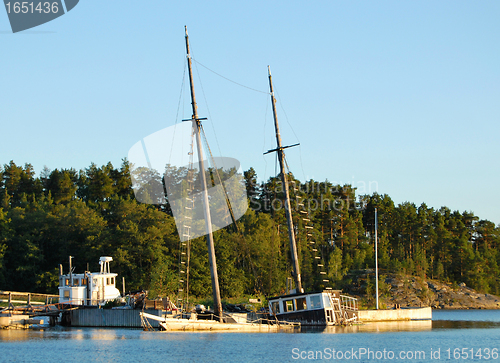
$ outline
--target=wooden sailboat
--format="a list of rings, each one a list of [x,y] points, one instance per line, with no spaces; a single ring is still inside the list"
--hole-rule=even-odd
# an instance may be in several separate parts
[[[190,53],[189,39],[187,28],[185,28],[185,38],[190,87],[192,110],[192,119],[183,121],[192,122],[193,129],[197,147],[201,186],[200,190],[202,194],[203,208],[205,223],[208,254],[214,304],[213,314],[205,314],[208,318],[200,319],[201,317],[194,313],[187,315],[185,310],[176,315],[166,315],[161,317],[143,312],[140,313],[144,328],[151,327],[148,320],[156,320],[163,330],[170,331],[181,330],[188,331],[211,330],[262,331],[272,331],[282,328],[278,325],[273,325],[267,324],[267,319],[262,319],[255,321],[236,322],[229,314],[223,312],[221,302],[213,235],[212,230],[212,223],[209,205],[209,194],[207,189],[207,185],[202,145],[200,132],[201,130],[201,121],[205,119],[198,116],[197,106],[193,82],[192,65],[192,61]],[[234,216],[231,210],[231,216],[234,222]]]
[[[278,321],[282,321],[298,323],[302,325],[336,325],[345,324],[357,320],[357,300],[347,295],[341,295],[341,291],[337,290],[328,290],[311,293],[305,293],[302,287],[302,284],[292,217],[291,208],[289,186],[288,180],[285,168],[285,160],[284,149],[298,145],[283,146],[282,143],[276,109],[276,98],[275,100],[270,68],[268,67],[269,84],[277,144],[277,148],[269,151],[265,153],[277,152],[280,168],[280,175],[283,187],[285,199],[284,203],[287,222],[293,272],[293,279],[295,282],[295,289],[288,295],[276,297],[269,299],[269,311]]]

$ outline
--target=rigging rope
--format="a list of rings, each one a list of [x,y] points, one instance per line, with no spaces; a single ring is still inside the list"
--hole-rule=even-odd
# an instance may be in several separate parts
[[[206,96],[199,71],[197,66],[195,64],[196,70],[201,88],[206,107],[207,107],[208,118],[212,120],[212,122],[210,122],[215,139],[219,154],[222,158],[222,154],[215,129],[213,119],[211,114]],[[195,61],[195,63],[198,63],[198,62]]]
[[[269,94],[269,92],[266,92],[255,89],[244,85],[234,81],[216,72],[192,58],[192,60],[196,63],[200,65],[209,71],[226,80],[237,85],[248,89],[256,92],[265,94]]]
[[[179,308],[183,311],[187,311],[189,303],[189,281],[190,259],[190,251],[191,239],[190,232],[192,220],[192,215],[188,217],[185,213],[182,223],[182,229],[183,236],[188,238],[183,242],[182,238],[178,241],[180,242],[179,249],[179,275],[177,301]],[[193,185],[193,178],[194,168],[193,164],[194,146],[194,128],[192,128],[189,158],[189,164],[186,177],[187,179],[187,185],[184,210],[193,210],[194,206]],[[191,202],[189,206],[188,208],[189,202]]]
[[[224,195],[232,221],[234,225],[235,231],[241,237],[240,244],[243,248],[253,273],[257,281],[257,285],[259,289],[262,289],[262,282],[256,272],[255,266],[252,260],[250,252],[246,243],[245,236],[243,230],[239,228],[236,220],[234,214],[228,195],[227,191],[224,184],[221,179],[218,169],[216,165],[204,131],[203,126],[201,128],[204,143],[209,153],[213,169],[214,169],[220,184],[223,190]]]
[[[186,62],[185,61],[184,65],[184,69],[179,97],[178,105],[175,120],[174,131],[172,139],[174,139],[175,138],[176,126],[178,122],[178,119],[180,107],[183,96],[185,79],[186,69]],[[173,150],[174,142],[171,142],[171,147],[169,157],[169,163],[170,165]]]
[[[203,127],[201,127],[201,129],[206,146],[210,156],[215,173],[223,190],[224,195],[228,209],[230,213],[231,218],[237,232],[238,231],[239,231],[231,204],[229,198],[227,191],[223,182],[221,178],[210,148],[208,144],[208,142]],[[214,183],[215,185],[215,180]]]
[[[306,178],[302,160],[302,154],[301,150],[300,141],[293,127],[290,123],[286,112],[281,101],[279,102],[280,106],[285,116],[286,121],[287,123],[290,127],[292,131],[292,132],[296,138],[298,143],[299,143],[299,157],[302,171],[304,179],[305,182],[306,180]],[[275,90],[275,92],[279,100],[281,99],[277,90]]]
[[[262,151],[263,153],[262,157],[265,164],[264,175],[263,182],[266,178],[268,165],[264,154],[267,150],[266,149],[266,130],[267,118],[267,114],[269,106],[269,102],[267,100],[266,103],[266,108],[264,116],[264,124],[263,135],[264,133],[263,142],[263,147]]]

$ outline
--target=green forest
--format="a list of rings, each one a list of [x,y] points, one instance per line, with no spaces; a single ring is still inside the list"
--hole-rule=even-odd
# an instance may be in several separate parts
[[[150,291],[150,295],[175,297],[178,286],[179,236],[168,205],[152,205],[137,203],[130,179],[130,165],[125,159],[118,169],[109,163],[100,167],[94,164],[83,170],[65,169],[43,170],[37,178],[31,164],[19,166],[12,161],[0,168],[0,290],[57,293],[59,264],[68,272],[68,256],[74,256],[73,263],[76,272],[97,271],[99,256],[112,256],[111,270],[126,280],[127,290],[145,289]],[[396,205],[388,195],[356,195],[356,189],[349,185],[333,185],[327,181],[320,182],[312,180],[302,183],[290,174],[292,202],[302,279],[306,291],[319,290],[325,287],[344,288],[349,285],[353,272],[374,268],[374,210],[378,210],[379,266],[383,271],[436,279],[453,283],[463,283],[482,292],[496,294],[500,293],[500,227],[469,212],[452,211],[446,207],[436,209],[408,202]],[[231,225],[214,233],[217,263],[222,299],[249,295],[273,296],[284,292],[291,269],[287,226],[282,206],[283,190],[278,177],[260,183],[253,168],[249,168],[242,178],[247,192],[249,208],[244,216],[237,221],[238,229]],[[190,295],[201,298],[212,296],[205,237],[191,240]]]

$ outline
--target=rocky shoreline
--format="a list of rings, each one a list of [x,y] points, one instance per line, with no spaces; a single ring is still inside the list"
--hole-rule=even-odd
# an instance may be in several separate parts
[[[413,277],[400,278],[394,277],[387,277],[385,283],[390,286],[390,296],[387,303],[398,304],[402,306],[429,306],[435,309],[500,309],[500,297],[493,295],[480,293],[468,287],[463,283],[457,286],[434,280],[419,280]]]
[[[425,279],[413,276],[405,276],[393,274],[381,275],[379,282],[379,295],[380,303],[389,308],[399,305],[401,307],[425,307],[429,306],[435,309],[500,309],[500,297],[490,294],[486,294],[478,292],[462,283],[458,285],[439,281],[431,279]],[[360,278],[358,286],[365,287],[351,292],[358,296],[363,300],[373,304],[373,298],[369,297],[368,290],[374,291],[373,283],[370,289],[367,289],[367,285],[368,275],[373,282],[373,275],[369,273]],[[360,290],[365,290],[362,294]]]

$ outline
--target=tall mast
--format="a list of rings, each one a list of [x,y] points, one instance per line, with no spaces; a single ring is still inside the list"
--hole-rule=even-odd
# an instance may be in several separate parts
[[[209,207],[209,203],[203,154],[200,132],[201,128],[201,120],[205,120],[198,117],[197,107],[194,88],[192,70],[192,62],[190,54],[189,41],[187,27],[185,27],[185,36],[190,85],[192,104],[192,110],[193,114],[192,119],[193,127],[195,131],[198,154],[200,175],[205,222],[207,235],[206,235],[211,278],[214,303],[214,312],[217,318],[223,321],[222,314],[222,308],[218,278],[215,252],[211,218]]]
[[[273,89],[270,67],[268,65],[269,82],[275,128],[276,132],[277,148],[273,150],[267,151],[270,152],[277,151],[280,168],[281,177],[285,194],[285,212],[287,220],[289,238],[293,270],[293,275],[295,282],[296,292],[303,292],[302,287],[300,271],[298,260],[297,248],[294,233],[294,229],[291,212],[291,208],[289,190],[287,175],[285,169],[285,158],[283,149],[299,144],[283,147],[282,144],[277,117],[276,106],[276,102]]]

